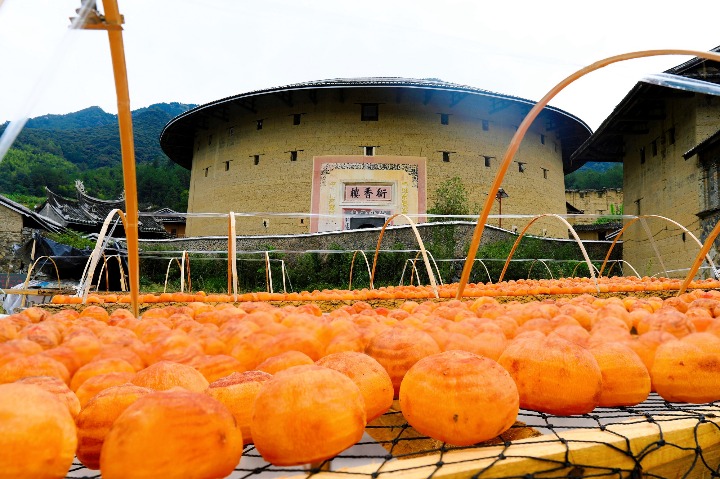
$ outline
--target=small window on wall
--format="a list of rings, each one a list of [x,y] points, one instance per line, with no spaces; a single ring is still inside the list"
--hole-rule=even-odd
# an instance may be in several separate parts
[[[485,131],[489,131],[489,121],[487,120],[482,120],[482,130]]]
[[[543,134],[541,134],[540,137],[541,144],[545,145],[545,135]]]
[[[209,167],[206,167],[204,170],[204,176],[207,177],[208,177],[209,173]]]
[[[211,133],[209,136],[208,134],[208,145],[209,147],[212,143],[212,140],[213,136]]]
[[[443,113],[441,113],[440,116],[440,121],[442,125],[449,125],[449,114]]]
[[[298,153],[297,149],[289,152],[290,154],[290,161],[297,161]]]
[[[486,167],[490,167],[491,165],[491,159],[496,158],[492,156],[487,156],[483,155],[485,168]]]
[[[546,179],[548,178],[548,172],[549,170],[545,168],[542,168],[543,172],[543,178]]]
[[[230,161],[226,161],[224,162],[225,166],[225,171],[229,171],[230,167]]]
[[[526,164],[527,163],[523,162],[517,161],[518,167],[518,171],[521,173],[525,172]]]
[[[643,164],[645,163],[645,148],[643,147],[642,146],[639,150],[640,159],[640,163]]]
[[[442,151],[442,161],[445,162],[450,162],[450,152],[448,151]]]
[[[253,155],[253,159],[254,165],[259,165],[260,155],[256,154],[257,155]]]
[[[234,136],[234,127],[229,127],[228,130],[228,136]]]
[[[361,121],[378,121],[379,117],[379,109],[377,103],[371,103],[373,104],[367,103],[369,104],[361,104]]]
[[[256,121],[256,129],[258,130],[262,130],[263,126],[263,119],[259,119],[257,120]]]
[[[374,156],[375,152],[375,146],[363,146],[363,152],[364,156]]]
[[[634,201],[636,205],[636,215],[641,215],[641,199],[643,198],[641,198]]]
[[[302,114],[298,113],[292,115],[293,119],[293,125],[300,125],[301,121]]]
[[[674,144],[675,142],[675,128],[673,127],[667,131],[668,143],[670,144]]]

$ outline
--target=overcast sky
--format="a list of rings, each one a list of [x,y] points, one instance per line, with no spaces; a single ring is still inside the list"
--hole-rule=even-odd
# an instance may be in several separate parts
[[[720,18],[720,1],[605,0],[599,3],[576,0],[362,0],[119,0],[120,12],[125,15],[124,37],[132,110],[161,102],[204,103],[244,92],[305,81],[344,77],[389,76],[435,78],[537,101],[558,82],[575,71],[605,57],[631,51],[664,48],[683,48],[706,51],[720,44],[720,31],[707,20]],[[95,105],[112,114],[117,112],[107,36],[103,31],[69,31],[70,18],[80,6],[80,0],[0,0],[0,122],[43,115],[69,113]],[[623,62],[588,75],[568,87],[551,104],[579,117],[594,130],[641,77],[680,64],[691,57],[666,56]]]

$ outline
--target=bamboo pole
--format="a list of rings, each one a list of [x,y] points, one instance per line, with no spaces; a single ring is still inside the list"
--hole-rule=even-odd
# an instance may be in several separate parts
[[[126,65],[122,35],[122,27],[123,19],[119,12],[117,0],[103,0],[104,12],[108,35],[116,90],[122,159],[124,189],[125,193],[125,213],[127,221],[125,227],[128,255],[128,269],[131,309],[135,317],[139,316],[139,273],[138,208],[133,133]]]

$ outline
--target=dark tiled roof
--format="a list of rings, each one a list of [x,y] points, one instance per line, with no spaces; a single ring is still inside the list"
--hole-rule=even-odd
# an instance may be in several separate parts
[[[77,191],[77,198],[73,199],[64,197],[53,192],[46,187],[47,198],[46,207],[52,209],[68,226],[77,225],[83,225],[89,227],[96,227],[98,232],[101,228],[103,223],[112,210],[117,209],[125,211],[125,199],[109,200],[103,200],[89,196],[78,186]],[[141,216],[138,220],[138,229],[140,233],[151,234],[164,234],[165,230],[162,225],[151,216]]]
[[[18,213],[23,217],[23,226],[46,230],[52,232],[60,232],[65,229],[62,225],[49,218],[47,218],[35,212],[20,204],[15,202],[4,196],[0,195],[0,205]]]

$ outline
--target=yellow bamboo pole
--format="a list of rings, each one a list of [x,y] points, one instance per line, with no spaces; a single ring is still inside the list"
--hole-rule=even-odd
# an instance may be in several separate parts
[[[712,52],[707,52],[683,49],[663,49],[631,52],[606,58],[581,69],[564,79],[550,90],[540,101],[536,103],[523,120],[512,138],[493,183],[490,188],[484,205],[477,222],[462,272],[455,299],[461,299],[466,285],[469,279],[471,271],[484,228],[503,179],[523,139],[531,124],[549,102],[553,98],[567,86],[579,78],[593,71],[618,62],[632,59],[664,55],[689,55],[714,61],[720,61],[720,54]]]
[[[124,189],[125,193],[125,213],[127,221],[125,227],[128,255],[128,266],[129,286],[132,312],[135,316],[139,316],[139,301],[138,208],[132,120],[129,97],[129,91],[122,33],[122,27],[123,19],[119,12],[117,0],[103,0],[104,14],[107,27],[116,90],[122,159]]]

